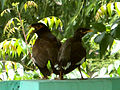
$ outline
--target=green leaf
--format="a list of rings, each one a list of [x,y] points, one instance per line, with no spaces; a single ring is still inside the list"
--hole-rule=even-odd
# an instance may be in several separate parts
[[[101,18],[99,17],[103,17],[103,20],[104,19],[108,19],[106,20],[111,19],[109,18],[116,14],[117,12],[117,15],[119,15],[120,17],[120,2],[116,2],[114,3],[108,3],[106,6],[106,4],[100,7],[97,12],[95,16],[95,19],[98,20]],[[104,18],[103,16],[105,15],[107,17]],[[114,14],[113,13],[114,11]],[[116,11],[116,12],[115,12],[115,11]]]
[[[52,29],[52,25],[51,20],[48,16],[47,19],[47,20],[49,28]]]
[[[111,35],[116,39],[120,39],[120,24],[118,24],[118,26],[111,31]]]
[[[20,7],[20,13],[22,13],[22,11],[24,8],[24,2],[21,2],[19,9]],[[26,11],[26,10],[25,9],[25,11]]]
[[[23,52],[25,54],[27,54],[27,45],[22,39],[22,46],[21,44]]]
[[[56,27],[54,28],[58,30],[60,26],[61,31],[63,26],[63,25],[60,19],[56,17],[52,16],[51,17],[47,17],[42,19],[39,21],[37,22],[40,23],[40,22],[45,24],[46,26],[48,23],[48,26],[51,30],[51,32],[53,28]],[[55,25],[56,26],[54,26],[54,25]]]
[[[22,49],[20,45],[17,47],[17,52],[19,57],[22,51]]]
[[[114,3],[108,3],[107,5],[107,9],[110,16],[112,15],[114,8]]]
[[[30,28],[27,34],[27,40],[28,40],[31,34],[34,29],[35,28]]]
[[[114,62],[114,66],[116,70],[118,69],[120,65],[120,61],[118,60]]]
[[[5,10],[1,12],[1,17],[5,14],[11,13],[10,12],[11,9],[5,9]]]
[[[108,67],[108,74],[109,74],[113,71],[114,67],[113,63],[112,65],[111,63]]]
[[[118,67],[117,72],[120,77],[120,67]]]
[[[52,32],[52,34],[56,36],[58,40],[59,38],[61,40],[63,37],[61,33],[62,31],[63,33],[63,23],[62,22],[58,17],[50,16],[51,17],[47,17],[42,19],[37,22],[40,23],[40,22],[43,23],[49,27]],[[28,37],[29,37],[29,36],[28,35]]]
[[[21,54],[22,51],[25,55],[26,52],[25,47],[26,49],[26,45],[24,41],[20,39],[18,41],[18,46],[20,50],[20,53],[19,51],[18,55]],[[17,47],[17,49],[18,49],[18,48]]]
[[[89,74],[84,71],[82,71],[85,75],[86,77],[90,78],[90,76],[88,75]]]
[[[95,43],[100,44],[105,35],[105,32],[103,32],[103,33],[96,36],[94,40]]]
[[[106,31],[106,28],[104,24],[102,23],[93,23],[92,25],[94,30],[98,32],[102,32]]]
[[[51,28],[55,27],[53,26],[55,22],[53,17],[52,19],[51,17],[50,21],[51,23],[50,24],[50,28]]]
[[[9,80],[13,80],[14,78],[15,73],[13,69],[8,69],[8,76]]]
[[[76,20],[77,19],[79,15],[81,15],[80,11],[81,12],[82,11],[84,4],[84,2],[79,1],[78,4],[79,4],[76,11],[73,15],[69,20],[67,24],[66,30],[65,31],[64,36],[68,38],[72,36],[74,32],[73,25]]]
[[[27,8],[29,8],[33,7],[37,9],[38,7],[38,5],[33,1],[28,1],[24,4],[24,8],[26,12]]]
[[[106,9],[107,11],[106,4],[102,6],[100,7],[102,8],[100,8],[103,14],[104,16],[104,14],[107,15],[107,12]]]
[[[14,3],[13,1],[12,5],[13,7],[17,7],[19,4],[19,2]]]
[[[7,23],[4,28],[3,34],[5,34],[7,31],[7,36],[10,37],[14,32],[15,34],[15,24],[14,20],[17,19],[16,16],[15,18],[11,18]]]
[[[85,71],[87,66],[86,62],[83,62],[82,65],[82,66]]]
[[[0,58],[2,58],[2,50],[0,48]]]
[[[120,16],[120,2],[115,2],[115,9],[119,16]]]
[[[100,47],[100,58],[101,58],[106,54],[104,53],[108,50],[107,49],[109,45],[109,49],[110,49],[112,45],[111,44],[113,43],[114,39],[110,34],[105,34],[105,35],[99,45]]]
[[[56,20],[58,19],[55,19],[56,29],[57,29],[60,23],[60,19]]]
[[[56,30],[58,26],[58,24],[57,26],[58,21],[56,17],[53,16],[52,19],[54,22],[56,26]]]
[[[25,2],[24,7],[25,11],[26,11],[28,6]]]
[[[6,72],[2,72],[1,75],[0,79],[5,80],[7,80],[7,73]]]
[[[98,9],[98,10],[95,16],[96,21],[97,20],[101,17],[105,15],[107,15],[107,9],[106,4],[102,6]]]
[[[44,22],[47,26],[48,19],[46,18],[44,18]]]
[[[91,12],[96,2],[94,2],[92,3],[91,4],[87,6],[85,14],[87,17],[90,13],[90,10]]]
[[[107,71],[108,70],[104,67],[100,69],[100,73],[99,76],[101,77],[105,75]]]
[[[101,9],[98,9],[97,14],[96,12],[95,19],[96,21],[100,19],[99,18],[102,16],[102,12]]]
[[[5,61],[5,51],[2,51],[2,57]]]
[[[115,14],[111,19],[109,22],[109,25],[112,26],[113,26],[115,22],[118,22],[116,21],[120,19],[119,18],[117,14]],[[115,29],[113,27],[110,28]]]
[[[2,8],[3,11],[4,7],[4,6],[7,0],[1,0]]]

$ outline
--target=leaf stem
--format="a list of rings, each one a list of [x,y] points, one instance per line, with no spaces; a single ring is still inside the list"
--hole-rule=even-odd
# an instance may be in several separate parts
[[[23,24],[20,13],[18,10],[18,15],[20,20],[20,24],[21,24],[23,35],[24,35],[25,43],[28,44],[27,39],[25,34],[25,30]],[[28,54],[31,59],[32,59],[34,65],[34,61],[31,54],[29,48],[28,50]]]
[[[18,17],[19,15],[20,22],[22,29],[22,30],[24,37],[26,44],[28,44],[25,33],[25,30],[23,24],[21,17],[20,12],[18,12]]]

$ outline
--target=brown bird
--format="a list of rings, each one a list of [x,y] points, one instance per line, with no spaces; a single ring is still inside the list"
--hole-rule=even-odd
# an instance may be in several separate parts
[[[53,70],[53,72],[54,72],[58,73],[54,70],[54,66],[57,62],[58,52],[61,45],[60,40],[59,42],[53,34],[52,34],[50,30],[45,24],[41,23],[35,23],[37,24],[33,24],[30,26],[36,29],[32,31],[34,32],[32,33],[36,33],[38,36],[38,38],[36,40],[34,45],[33,46],[32,51],[32,55],[34,59],[35,64],[37,65],[41,73],[43,74],[44,78],[48,78],[47,75],[48,77],[51,73],[47,66],[48,60],[50,60]]]
[[[59,73],[60,79],[63,79],[63,75],[64,75],[70,72],[76,68],[78,67],[78,68],[81,74],[80,66],[86,59],[86,50],[83,46],[82,41],[82,37],[87,33],[92,31],[93,30],[82,28],[80,28],[75,31],[77,32],[75,32],[73,37],[66,40],[66,41],[61,47],[59,53],[58,59],[59,63],[58,65],[59,69]]]

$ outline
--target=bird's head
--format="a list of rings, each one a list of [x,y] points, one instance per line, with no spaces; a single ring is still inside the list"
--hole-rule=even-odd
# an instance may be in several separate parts
[[[29,27],[31,28],[32,26],[35,30],[32,31],[32,33],[37,33],[47,31],[51,31],[49,29],[45,24],[41,23],[37,23],[33,24]]]
[[[81,37],[81,38],[86,34],[89,32],[93,32],[93,30],[88,29],[84,28],[80,28],[76,30],[74,34],[74,36]]]

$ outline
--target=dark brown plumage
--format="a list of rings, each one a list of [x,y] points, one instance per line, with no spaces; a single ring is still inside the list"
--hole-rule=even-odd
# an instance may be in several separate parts
[[[63,79],[63,75],[68,73],[70,72],[81,65],[85,60],[86,54],[86,49],[83,47],[82,42],[82,38],[86,33],[91,31],[91,30],[83,28],[80,28],[75,32],[73,37],[66,40],[66,42],[62,45],[60,49],[58,59],[59,63],[58,67],[59,65],[60,74],[59,72],[60,76],[60,79]],[[80,68],[79,69],[80,71]]]
[[[42,23],[35,23],[37,24],[33,24],[30,26],[35,28],[36,29],[32,32],[35,33],[38,35],[37,41],[36,39],[34,46],[33,44],[32,53],[34,60],[35,64],[37,65],[40,71],[44,76],[44,78],[48,78],[46,77],[49,76],[51,73],[49,69],[47,67],[48,60],[50,60],[52,66],[54,69],[54,66],[57,62],[57,58],[59,49],[61,45],[61,44],[56,38],[50,31],[48,27]]]
[[[34,60],[35,64],[37,65],[40,71],[44,76],[44,78],[47,78],[51,73],[49,69],[47,67],[48,60],[50,60],[51,68],[52,68],[52,72],[60,76],[60,79],[63,79],[63,75],[64,75],[70,72],[76,68],[78,67],[79,71],[80,69],[80,65],[85,61],[86,53],[86,49],[83,47],[82,42],[82,38],[87,32],[91,32],[90,31],[89,29],[81,28],[80,28],[75,32],[73,37],[66,40],[66,42],[61,45],[60,41],[57,40],[55,36],[51,33],[48,27],[42,23],[37,23],[35,24],[30,25],[36,29],[32,32],[35,33],[38,35],[37,41],[36,39],[34,46],[33,44],[32,53]]]

